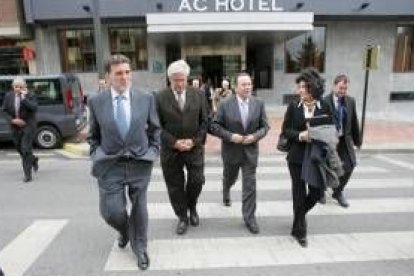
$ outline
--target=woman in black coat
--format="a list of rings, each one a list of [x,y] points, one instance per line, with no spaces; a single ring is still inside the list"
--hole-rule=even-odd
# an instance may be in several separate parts
[[[310,142],[308,135],[307,122],[311,117],[322,115],[330,115],[331,113],[328,105],[320,99],[324,91],[324,83],[316,69],[310,68],[306,68],[296,79],[297,91],[300,97],[299,101],[294,101],[290,103],[285,114],[282,126],[282,132],[289,141],[290,147],[287,156],[288,166],[292,182],[292,193],[294,216],[293,224],[291,234],[302,247],[307,247],[307,230],[306,213],[314,207],[321,195],[322,191],[321,189],[308,185],[301,178],[302,166],[306,144]]]

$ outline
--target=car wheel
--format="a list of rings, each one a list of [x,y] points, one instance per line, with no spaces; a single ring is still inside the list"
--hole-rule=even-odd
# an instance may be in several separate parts
[[[61,138],[59,133],[55,127],[51,126],[40,126],[37,130],[35,137],[35,141],[37,146],[44,149],[51,149],[59,147],[61,144]]]

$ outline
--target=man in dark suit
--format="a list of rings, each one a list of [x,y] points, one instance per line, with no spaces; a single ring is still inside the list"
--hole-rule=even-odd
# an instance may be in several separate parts
[[[204,174],[204,146],[207,129],[207,116],[205,100],[203,95],[193,88],[187,85],[187,78],[191,69],[184,60],[180,60],[174,62],[169,65],[167,73],[171,86],[158,92],[157,97],[157,106],[160,122],[162,128],[161,137],[161,164],[164,177],[167,187],[170,200],[175,213],[179,220],[176,229],[176,233],[180,235],[186,233],[189,223],[193,226],[199,225],[199,216],[196,208],[198,199],[205,181]],[[184,167],[187,169],[187,179],[185,178]]]
[[[337,148],[338,154],[342,160],[345,173],[340,179],[340,186],[334,189],[332,196],[334,198],[338,201],[339,205],[346,208],[349,204],[344,195],[343,191],[351,176],[356,164],[356,159],[355,146],[359,148],[361,145],[361,141],[360,132],[356,109],[355,99],[347,94],[349,79],[346,75],[341,74],[335,77],[334,81],[334,85],[332,93],[324,98],[330,107],[334,116],[334,121],[339,134],[339,142]]]
[[[38,157],[33,155],[33,141],[36,128],[36,113],[38,105],[35,96],[27,90],[27,86],[25,80],[21,77],[16,77],[12,83],[13,91],[6,94],[3,103],[2,109],[6,115],[11,127],[14,144],[22,159],[22,162],[24,174],[23,182],[28,182],[32,180],[32,169],[37,172],[38,168]]]
[[[223,179],[223,202],[225,206],[231,206],[230,189],[236,182],[240,168],[242,171],[242,211],[245,224],[249,231],[255,235],[260,231],[255,217],[256,203],[256,170],[259,151],[257,142],[267,134],[269,128],[263,102],[251,96],[252,90],[252,84],[250,76],[246,73],[242,73],[237,76],[236,83],[236,95],[228,97],[219,105],[217,113],[213,121],[211,128],[212,133],[222,139]]]
[[[111,85],[109,89],[96,95],[89,100],[90,116],[90,130],[88,138],[92,163],[92,174],[97,178],[99,187],[100,207],[101,215],[107,223],[119,232],[118,246],[123,249],[129,241],[138,261],[138,267],[143,270],[147,269],[149,265],[149,258],[147,252],[147,234],[148,222],[147,199],[147,188],[150,180],[153,163],[159,155],[160,141],[160,127],[155,105],[155,99],[151,94],[133,90],[131,86],[131,75],[130,60],[122,55],[113,55],[106,64],[106,69]],[[125,189],[128,188],[128,193],[131,204],[131,208],[129,216],[126,207]]]

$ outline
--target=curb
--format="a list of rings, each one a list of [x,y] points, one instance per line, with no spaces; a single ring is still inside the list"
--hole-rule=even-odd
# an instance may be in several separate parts
[[[65,143],[63,146],[63,150],[70,153],[71,154],[79,156],[89,156],[89,145],[86,143]]]

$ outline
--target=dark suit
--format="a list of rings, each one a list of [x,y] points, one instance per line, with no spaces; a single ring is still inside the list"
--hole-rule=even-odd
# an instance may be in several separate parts
[[[161,164],[164,177],[167,187],[170,200],[175,213],[181,220],[187,220],[187,211],[196,207],[197,201],[205,181],[204,174],[204,145],[206,137],[207,127],[207,116],[205,100],[203,94],[191,87],[187,87],[185,95],[185,105],[183,111],[179,107],[177,101],[172,90],[169,88],[159,91],[157,95],[157,109],[162,129],[161,136]],[[192,139],[194,146],[190,151],[182,152],[175,149],[174,145],[178,139]],[[187,180],[185,180],[184,171],[185,166],[187,170]]]
[[[240,167],[242,171],[242,210],[244,221],[248,224],[252,223],[255,218],[256,200],[256,171],[259,152],[258,141],[267,134],[269,127],[263,102],[254,97],[249,98],[247,123],[245,129],[243,125],[237,97],[233,95],[222,101],[219,106],[211,127],[212,133],[222,139],[223,178],[223,189],[225,193],[234,185],[237,179]],[[249,145],[237,144],[231,141],[232,134],[248,135],[251,134],[255,137],[255,142]]]
[[[92,175],[98,179],[100,202],[100,212],[107,223],[124,235],[129,232],[129,237],[133,251],[137,254],[141,251],[146,250],[147,244],[147,231],[148,223],[147,200],[146,195],[154,160],[158,157],[160,145],[160,130],[158,117],[156,111],[154,97],[149,94],[131,90],[130,95],[131,118],[128,132],[124,140],[119,132],[114,118],[112,94],[109,89],[88,100],[90,111],[90,130],[88,140],[90,147],[92,163]],[[131,203],[131,210],[129,218],[126,209],[125,186],[128,186],[128,192]]]
[[[6,115],[6,116],[10,123],[14,144],[22,159],[22,163],[25,176],[31,178],[33,165],[36,161],[37,157],[34,156],[32,152],[34,135],[36,130],[36,113],[38,105],[37,104],[36,98],[33,94],[29,93],[20,101],[20,105],[18,117],[23,120],[26,124],[25,126],[21,127],[11,124],[11,120],[16,118],[15,99],[16,95],[13,91],[6,94],[4,99],[2,108]]]
[[[292,193],[294,216],[294,220],[292,230],[292,235],[301,238],[306,237],[307,231],[305,216],[308,211],[314,206],[321,195],[321,190],[312,186],[308,185],[308,193],[307,190],[307,184],[302,179],[302,165],[306,146],[306,142],[299,141],[299,133],[307,129],[305,116],[304,114],[303,105],[295,101],[289,104],[287,108],[282,126],[282,131],[289,140],[291,145],[287,157],[289,170],[292,182]],[[320,104],[320,108],[316,104],[314,112],[314,116],[322,115],[326,114],[330,115],[331,113],[329,106],[325,102],[321,101]]]
[[[337,148],[338,154],[343,163],[345,173],[340,179],[340,186],[335,189],[335,193],[341,193],[349,180],[356,165],[356,159],[355,146],[361,146],[361,141],[359,125],[357,116],[355,100],[349,96],[345,96],[344,102],[346,113],[345,119],[342,123],[343,135],[339,137],[339,142]],[[325,97],[324,99],[331,109],[332,113],[335,113],[336,108],[335,108],[333,92],[331,94]],[[333,117],[336,121],[337,117]],[[338,123],[337,121],[334,123]]]

